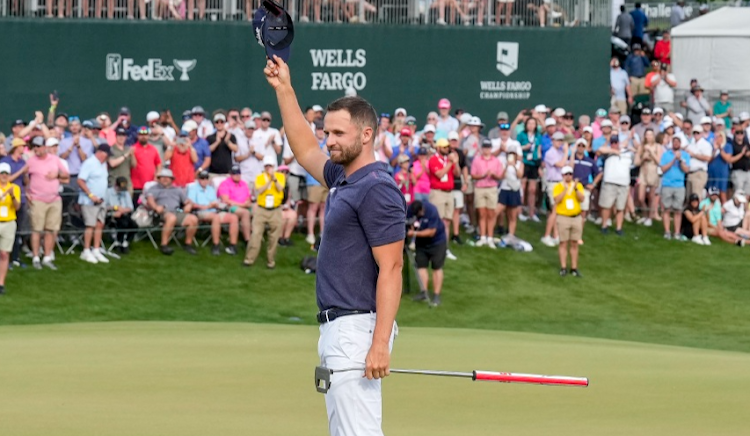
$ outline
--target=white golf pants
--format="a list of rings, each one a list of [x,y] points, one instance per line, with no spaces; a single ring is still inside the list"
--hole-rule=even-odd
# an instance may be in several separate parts
[[[331,374],[331,388],[325,396],[329,425],[330,436],[382,436],[382,407],[381,380],[369,380],[363,377],[364,371],[350,371]],[[376,313],[343,316],[329,323],[321,324],[318,351],[322,366],[332,369],[364,368],[366,357],[371,345],[376,318]],[[390,350],[398,331],[398,327],[394,321],[390,342]]]

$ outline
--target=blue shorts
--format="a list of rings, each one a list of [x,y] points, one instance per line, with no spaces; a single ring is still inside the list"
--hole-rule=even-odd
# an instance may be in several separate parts
[[[501,190],[499,194],[499,203],[507,207],[516,207],[521,205],[521,196],[520,191]]]

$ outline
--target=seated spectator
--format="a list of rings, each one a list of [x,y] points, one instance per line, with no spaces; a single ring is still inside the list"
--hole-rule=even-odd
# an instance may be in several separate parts
[[[239,224],[237,215],[219,210],[220,205],[215,188],[211,185],[209,180],[210,176],[207,171],[202,171],[198,176],[198,182],[188,185],[187,195],[200,222],[210,223],[213,246],[211,251],[212,255],[217,256],[221,254],[220,243],[221,228],[222,224],[227,224],[229,228],[229,240],[230,244],[225,250],[227,254],[233,255],[237,254],[236,248]]]
[[[104,255],[101,248],[103,227],[106,220],[106,206],[104,202],[108,184],[107,160],[110,155],[110,147],[106,144],[101,144],[97,148],[95,153],[82,164],[77,182],[80,190],[78,201],[81,209],[85,227],[83,251],[80,259],[93,264],[110,262]],[[91,248],[93,236],[93,251]]]
[[[170,168],[173,172],[175,178],[174,185],[184,187],[195,181],[195,165],[198,160],[198,155],[196,150],[187,136],[187,132],[181,131],[175,142],[175,146],[165,152],[165,160],[170,161]]]
[[[146,192],[148,208],[158,214],[162,221],[161,243],[160,250],[162,254],[173,255],[173,249],[168,245],[173,230],[176,225],[185,226],[186,235],[184,249],[187,253],[193,255],[198,254],[192,245],[198,224],[198,218],[190,213],[192,209],[192,204],[183,189],[173,185],[174,176],[170,169],[162,169],[157,175],[157,184]]]
[[[720,191],[714,187],[709,187],[708,192],[708,197],[702,200],[699,205],[701,209],[706,211],[708,222],[708,235],[718,237],[724,241],[730,243],[740,246],[744,246],[745,240],[736,233],[728,231],[723,227],[722,216],[723,213],[722,202],[719,195]]]
[[[5,280],[10,260],[10,253],[13,251],[16,239],[17,224],[16,223],[16,211],[20,209],[21,205],[21,192],[20,187],[10,181],[11,168],[8,163],[0,163],[0,297],[5,293]]]
[[[117,248],[121,254],[129,254],[129,239],[132,239],[131,231],[138,228],[137,224],[132,220],[132,215],[134,208],[132,197],[129,193],[128,188],[128,179],[121,176],[116,179],[114,185],[107,190],[105,202],[110,218],[111,225],[115,230],[115,239]]]
[[[708,227],[707,210],[700,207],[700,198],[698,194],[692,193],[689,197],[687,205],[683,212],[681,229],[684,237],[699,245],[711,245],[708,235]]]
[[[234,165],[230,171],[230,177],[223,181],[220,185],[217,191],[220,201],[229,206],[229,212],[238,216],[244,240],[246,243],[250,243],[251,227],[251,214],[250,209],[252,206],[252,197],[248,186],[242,179],[241,171],[238,165]]]
[[[284,200],[282,206],[282,234],[279,240],[279,245],[284,246],[292,246],[293,244],[290,238],[293,231],[298,221],[298,215],[296,209],[296,203],[291,197],[289,193],[289,185],[287,184],[284,189]],[[289,173],[289,167],[286,165],[281,165],[277,170],[288,179]]]
[[[722,223],[727,232],[733,233],[745,239],[750,239],[750,220],[747,209],[747,198],[745,192],[737,190],[734,195],[733,198],[722,205],[722,209],[723,219]]]
[[[285,176],[276,170],[276,156],[266,156],[263,162],[265,171],[256,177],[255,189],[258,200],[258,204],[253,221],[252,239],[247,248],[243,265],[248,267],[253,265],[258,256],[261,247],[261,243],[266,227],[268,227],[267,250],[267,267],[271,269],[275,268],[275,253],[278,241],[282,233],[282,213],[281,209],[285,184]]]
[[[685,177],[689,170],[690,157],[686,152],[681,150],[681,138],[675,135],[672,139],[672,148],[666,151],[662,155],[660,165],[662,173],[662,183],[661,196],[663,211],[664,238],[668,240],[672,239],[672,233],[670,233],[670,210],[674,219],[674,236],[675,240],[682,241],[686,240],[682,235],[681,230],[681,220],[677,213],[682,210],[685,198]]]

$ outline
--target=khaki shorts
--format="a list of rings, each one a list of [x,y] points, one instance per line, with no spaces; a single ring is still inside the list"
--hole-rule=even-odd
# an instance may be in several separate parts
[[[7,221],[5,222],[0,222],[0,251],[5,252],[11,252],[14,246],[16,233],[17,225],[16,221]]]
[[[59,199],[51,203],[47,203],[37,200],[32,202],[30,207],[31,227],[33,232],[44,232],[42,231],[56,232],[60,230],[62,218],[62,200]]]
[[[666,210],[678,211],[682,209],[685,201],[686,190],[682,187],[662,187],[660,195],[663,207]]]
[[[554,194],[554,187],[561,182],[555,181],[556,182],[548,181],[550,182],[546,182],[545,191],[547,195],[550,207],[554,207],[555,203]]]
[[[495,210],[497,206],[498,202],[498,187],[484,187],[486,188],[477,187],[475,189],[474,202],[475,208],[479,209],[480,208]]]
[[[97,222],[104,223],[106,218],[106,210],[105,205],[101,204],[99,205],[82,205],[81,208],[84,223],[86,227],[96,227]]]
[[[292,200],[296,202],[306,198],[300,188],[300,181],[302,177],[290,174],[287,180],[287,184],[289,187],[289,195]]]
[[[600,191],[599,202],[599,206],[602,208],[609,209],[614,205],[619,212],[625,209],[627,203],[629,186],[622,186],[610,183],[603,183]]]
[[[322,186],[309,186],[307,189],[307,201],[314,204],[317,203],[325,203],[329,190]]]
[[[700,199],[704,197],[703,192],[708,180],[708,173],[705,171],[698,171],[687,174],[687,188],[686,197],[690,197],[692,193],[699,195]]]
[[[452,194],[454,201],[454,208],[460,210],[464,208],[464,193],[460,190],[454,190],[453,189]]]
[[[454,207],[454,201],[452,193],[433,189],[429,194],[429,202],[433,204],[437,208],[440,218],[446,220],[452,220]]]
[[[567,216],[557,215],[556,224],[558,230],[560,242],[577,241],[582,238],[583,226],[583,219],[579,216],[571,217]]]

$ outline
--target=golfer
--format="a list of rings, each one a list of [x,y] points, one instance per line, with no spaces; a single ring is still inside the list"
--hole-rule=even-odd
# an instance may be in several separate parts
[[[389,375],[390,354],[397,331],[395,320],[402,292],[402,272],[406,206],[404,198],[383,162],[376,162],[373,144],[379,121],[373,107],[361,97],[343,97],[328,105],[324,126],[330,157],[323,151],[303,115],[291,84],[289,68],[282,59],[274,55],[264,69],[268,82],[275,90],[288,142],[297,160],[316,180],[329,189],[326,205],[326,230],[323,234],[318,257],[316,288],[320,334],[318,349],[322,365],[330,369],[364,368],[364,373],[356,371],[338,372],[331,375],[331,388],[325,397],[331,436],[359,436],[382,435],[382,415],[381,378]]]

